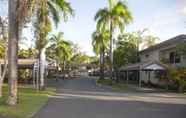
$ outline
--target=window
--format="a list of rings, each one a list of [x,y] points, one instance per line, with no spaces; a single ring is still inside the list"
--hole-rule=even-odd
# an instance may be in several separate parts
[[[180,55],[175,52],[171,52],[169,58],[171,64],[180,63],[181,59]]]
[[[174,63],[174,58],[175,52],[171,52],[169,57],[171,65],[172,64]]]

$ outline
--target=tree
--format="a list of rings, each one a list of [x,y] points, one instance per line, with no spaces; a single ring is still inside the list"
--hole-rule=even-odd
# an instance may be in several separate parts
[[[57,25],[60,21],[60,13],[64,14],[63,15],[63,18],[66,22],[68,19],[69,14],[72,15],[73,15],[73,10],[70,5],[70,3],[69,3],[64,0],[40,0],[36,2],[38,3],[37,4],[36,9],[37,7],[36,16],[36,20],[34,25],[36,30],[35,31],[35,36],[37,40],[36,41],[36,46],[38,50],[39,66],[40,89],[44,89],[44,77],[42,76],[41,69],[41,54],[42,52],[45,48],[48,42],[47,39],[48,34],[51,30],[51,20],[53,20],[57,28]]]
[[[8,49],[8,62],[9,68],[8,66],[9,78],[9,94],[8,101],[7,101],[9,105],[13,105],[17,104],[17,78],[18,74],[17,59],[18,43],[19,35],[19,27],[17,15],[17,12],[16,12],[18,4],[18,0],[13,0],[15,1],[9,0],[9,32]]]
[[[80,52],[78,53],[73,55],[73,57],[71,59],[71,65],[75,68],[76,68],[80,65],[82,64],[86,64],[90,62],[90,57],[84,53]]]
[[[180,93],[184,92],[184,89],[186,85],[186,79],[185,81],[186,75],[186,68],[178,67],[176,67],[176,68],[169,65],[165,65],[167,66],[167,76],[169,80],[172,80],[176,85],[177,83],[178,89],[178,90]]]
[[[2,97],[2,89],[3,83],[5,76],[5,75],[7,71],[7,53],[8,49],[7,51],[8,47],[7,45],[8,35],[8,30],[7,32],[8,28],[8,22],[6,18],[4,20],[1,16],[0,19],[0,46],[1,54],[1,58],[4,58],[4,68],[2,71],[2,64],[0,64],[0,97]]]
[[[58,63],[58,69],[61,63],[63,66],[63,70],[65,70],[66,64],[71,58],[72,56],[72,46],[71,42],[65,40],[63,36],[63,33],[59,32],[61,33],[56,34],[58,35],[54,35],[50,38],[51,44],[51,46],[49,46],[48,51],[48,52],[52,52],[53,57],[50,58],[56,59],[56,60]]]
[[[145,27],[145,29],[133,32],[125,33],[120,34],[118,38],[121,39],[125,39],[125,40],[130,42],[135,45],[137,51],[136,52],[136,61],[139,62],[140,60],[139,55],[139,51],[142,49],[144,49],[154,45],[159,38],[154,36],[149,33],[150,32],[148,28],[147,30]]]
[[[150,47],[156,44],[156,41],[160,39],[157,37],[155,37],[151,35],[146,35],[148,36],[144,36],[144,40],[142,48],[143,49]]]
[[[183,58],[186,58],[186,42],[182,42],[184,43],[177,45],[176,50],[178,54],[183,56]]]
[[[32,48],[28,48],[30,49],[20,49],[18,52],[18,57],[24,59],[32,58],[36,58],[36,50]]]
[[[17,62],[18,54],[18,41],[20,37],[21,33],[21,31],[24,25],[29,19],[30,14],[34,7],[33,7],[36,0],[9,0],[8,3],[8,19],[9,23],[8,44],[8,61],[9,83],[9,94],[7,102],[10,105],[16,105],[17,103],[17,86],[18,68]]]
[[[93,50],[95,53],[95,54],[100,56],[100,79],[104,79],[104,70],[105,58],[104,60],[105,56],[105,50],[108,49],[108,45],[109,41],[108,38],[109,40],[109,32],[107,31],[103,32],[95,31],[92,35],[92,42]]]
[[[121,35],[118,37],[118,41],[116,43],[116,49],[114,51],[114,66],[116,70],[121,67],[128,64],[132,63],[136,63],[137,61],[137,57],[136,53],[138,52],[137,49],[136,43],[135,40],[136,37],[131,33],[125,33],[125,35]]]
[[[110,49],[109,53],[110,59],[110,68],[111,78],[112,80],[113,66],[113,35],[116,28],[119,28],[122,33],[123,31],[125,26],[129,24],[132,20],[132,17],[130,11],[129,11],[127,6],[125,2],[120,1],[116,2],[115,0],[108,0],[109,4],[109,6],[105,8],[99,10],[96,14],[95,19],[97,22],[97,28],[100,29],[101,28],[105,29],[105,28],[109,30],[110,34],[109,38],[110,40]]]

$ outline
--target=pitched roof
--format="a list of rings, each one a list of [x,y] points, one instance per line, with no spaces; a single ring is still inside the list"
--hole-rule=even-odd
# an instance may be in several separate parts
[[[127,65],[120,68],[120,71],[123,71],[130,70],[128,71],[133,70],[165,70],[166,68],[167,67],[163,64],[157,61],[150,61],[146,62],[142,62],[128,65]]]
[[[142,53],[143,53],[155,50],[166,47],[172,45],[178,44],[181,43],[186,42],[186,35],[184,34],[180,35],[179,35],[168,40],[167,40],[155,45],[141,51],[139,52]]]
[[[18,65],[33,65],[36,61],[37,63],[37,59],[18,59]],[[3,64],[4,64],[4,60],[2,59],[0,59],[0,63]]]

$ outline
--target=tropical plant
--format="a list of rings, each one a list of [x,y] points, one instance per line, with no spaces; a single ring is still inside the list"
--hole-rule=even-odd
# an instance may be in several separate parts
[[[138,61],[137,58],[137,57],[136,53],[138,52],[135,40],[136,37],[132,34],[128,33],[125,33],[125,35],[121,35],[119,36],[117,41],[116,44],[116,49],[114,51],[114,66],[116,70],[121,67],[127,65],[125,64],[136,63]]]
[[[116,0],[108,0],[109,4],[109,6],[105,8],[101,9],[97,12],[95,16],[95,20],[97,21],[97,29],[108,29],[110,33],[109,40],[110,38],[110,49],[109,53],[110,57],[110,69],[111,77],[112,79],[113,67],[113,35],[116,28],[119,28],[122,33],[123,31],[125,26],[129,24],[132,20],[132,17],[125,2],[120,1],[116,2]]]
[[[31,59],[36,58],[36,50],[32,48],[28,48],[30,49],[20,49],[18,52],[18,57],[24,59],[33,58]]]
[[[109,38],[109,32],[107,31],[103,32],[95,31],[92,35],[92,42],[93,50],[95,53],[95,54],[100,56],[100,79],[104,79],[104,70],[105,66],[104,68],[105,60],[105,50],[109,49],[108,48]]]
[[[7,57],[8,49],[7,51],[8,47],[7,45],[8,35],[8,30],[7,32],[8,28],[7,29],[8,25],[8,22],[6,18],[4,20],[1,16],[0,19],[0,52],[1,50],[0,54],[1,53],[0,57],[4,59],[3,62],[5,63],[0,63],[0,97],[2,97],[2,89],[3,83],[5,76],[5,75],[7,71],[7,64],[8,66],[7,61]],[[4,69],[2,69],[2,65],[4,65]]]
[[[86,64],[90,62],[90,57],[84,53],[80,52],[74,55],[73,56],[71,59],[71,64],[74,68],[78,68],[79,65]]]
[[[176,68],[169,65],[167,65],[167,73],[168,79],[173,81],[178,87],[178,91],[181,92],[183,92],[186,85],[186,79],[185,81],[186,75],[186,68],[176,67]]]
[[[41,54],[44,49],[45,49],[48,42],[47,38],[48,34],[51,30],[52,26],[51,24],[51,20],[54,21],[54,22],[57,28],[57,25],[60,21],[60,12],[61,14],[62,12],[64,21],[67,21],[69,15],[73,15],[73,10],[70,5],[70,3],[69,3],[64,0],[38,0],[40,1],[37,1],[36,9],[37,7],[36,14],[36,18],[34,26],[35,26],[35,36],[37,40],[36,41],[36,46],[38,50],[39,64],[40,64],[39,67],[40,89],[44,89],[44,78],[41,72],[42,71],[41,64]]]
[[[160,39],[157,37],[155,37],[151,35],[146,35],[148,36],[144,36],[144,39],[142,49],[144,49],[152,46],[156,44],[156,42]]]
[[[178,54],[184,56],[182,57],[186,58],[186,42],[184,42],[182,43],[178,45],[177,44],[176,50]]]
[[[51,44],[51,46],[49,46],[48,51],[49,53],[52,52],[53,57],[50,58],[56,59],[56,60],[58,63],[58,69],[60,65],[63,65],[63,70],[65,70],[66,64],[71,58],[72,56],[72,47],[71,42],[65,40],[63,36],[63,33],[59,32],[61,33],[56,34],[58,35],[54,35],[50,38]]]
[[[16,105],[17,103],[17,87],[18,69],[17,60],[18,56],[17,51],[18,53],[18,41],[20,37],[24,24],[28,21],[31,11],[35,8],[33,7],[36,1],[37,0],[13,0],[15,1],[9,0],[8,3],[8,14],[9,28],[8,39],[9,37],[8,44],[8,61],[9,67],[8,65],[9,79],[9,96],[7,102],[10,105]]]
[[[118,39],[124,39],[124,40],[129,42],[135,45],[137,51],[136,52],[136,61],[138,62],[140,61],[139,56],[139,51],[142,49],[148,48],[149,47],[155,45],[156,41],[160,39],[159,38],[151,35],[151,34],[148,33],[150,32],[149,29],[144,28],[146,29],[140,30],[135,32],[123,33],[119,35]]]

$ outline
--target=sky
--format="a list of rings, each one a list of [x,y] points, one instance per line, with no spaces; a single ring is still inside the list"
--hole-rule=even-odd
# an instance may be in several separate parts
[[[127,32],[131,32],[144,29],[144,28],[148,28],[151,32],[151,34],[160,38],[160,42],[171,38],[177,35],[186,33],[186,0],[127,0],[128,7],[132,14],[133,18],[134,18],[133,23],[126,27],[125,31]],[[69,22],[65,23],[60,23],[58,30],[59,31],[63,31],[65,35],[66,39],[72,40],[73,41],[79,44],[83,51],[90,55],[93,55],[91,44],[91,34],[95,29],[96,23],[95,25],[94,17],[95,13],[101,8],[102,8],[108,5],[107,0],[69,0],[72,6],[75,10],[75,17],[70,20]]]
[[[177,35],[186,33],[186,0],[126,0],[126,1],[134,19],[132,23],[128,26],[125,29],[126,32],[131,32],[144,29],[144,28],[148,28],[151,32],[151,34],[160,38],[160,42],[171,38]],[[58,28],[53,30],[53,32],[57,32],[59,31],[64,32],[64,34],[65,38],[79,44],[82,50],[88,54],[89,55],[93,55],[93,53],[91,43],[91,36],[92,32],[96,29],[96,24],[94,20],[94,16],[97,11],[101,8],[103,8],[107,6],[107,0],[66,0],[71,3],[71,5],[75,11],[75,17],[70,18],[68,22],[64,23],[63,21],[59,24]],[[3,14],[6,10],[6,8],[0,10],[0,14]],[[2,4],[0,4],[0,8],[3,8]]]

